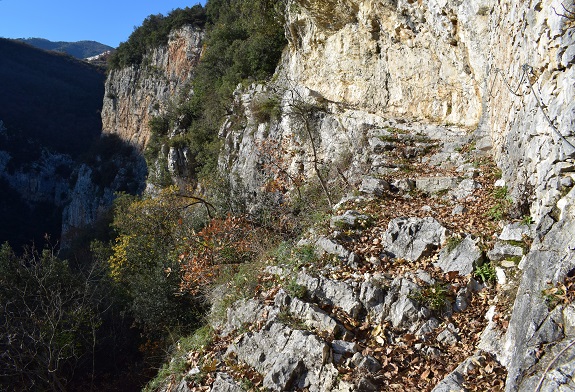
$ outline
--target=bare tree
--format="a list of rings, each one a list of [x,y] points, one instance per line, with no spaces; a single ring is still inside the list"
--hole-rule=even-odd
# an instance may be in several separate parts
[[[334,204],[333,199],[327,185],[327,182],[321,170],[322,160],[320,159],[319,142],[314,122],[315,118],[322,113],[326,113],[326,109],[324,105],[313,101],[312,99],[304,97],[293,81],[286,80],[287,87],[278,88],[275,93],[280,96],[289,96],[283,103],[287,110],[285,115],[291,118],[298,128],[295,130],[304,140],[308,142],[311,149],[311,161],[314,173],[318,180],[322,190],[330,207]]]
[[[58,259],[52,249],[47,249],[41,252],[32,249],[19,258],[15,255],[6,243],[0,250],[0,305],[2,309],[0,318],[0,387],[8,387],[12,390],[41,390],[64,391],[78,364],[93,348],[96,330],[99,322],[99,315],[95,308],[96,299],[93,287],[95,270],[91,269],[85,277],[73,273],[66,262]]]

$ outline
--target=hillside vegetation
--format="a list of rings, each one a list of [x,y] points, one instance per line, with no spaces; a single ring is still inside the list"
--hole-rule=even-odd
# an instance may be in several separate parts
[[[113,49],[113,48],[95,41],[84,41],[70,42],[58,41],[56,42],[41,38],[22,38],[18,40],[40,49],[64,53],[79,59],[83,59],[101,54],[105,52]]]
[[[10,345],[8,338],[17,328],[22,330],[23,350],[2,359],[2,367],[10,370],[3,375],[1,386],[26,391],[34,385],[59,391],[81,389],[89,379],[93,387],[132,390],[164,360],[163,352],[174,338],[191,332],[202,324],[207,307],[205,290],[217,276],[207,270],[206,283],[201,290],[182,291],[177,257],[190,246],[186,239],[193,238],[195,231],[207,230],[209,220],[203,211],[204,205],[194,196],[168,188],[155,197],[123,196],[118,198],[112,217],[89,233],[100,237],[87,249],[73,248],[68,262],[59,258],[56,245],[48,243],[45,248],[28,247],[22,255],[16,255],[6,245],[0,258],[2,270],[11,271],[0,297],[3,303],[15,304],[9,311],[16,315],[21,307],[30,307],[36,311],[23,316],[41,320],[51,314],[63,321],[50,326],[53,339],[35,336],[45,328],[42,323],[15,324],[1,319],[3,348]],[[109,67],[139,66],[145,52],[166,42],[170,31],[185,24],[206,27],[208,36],[205,53],[191,88],[194,92],[192,98],[176,106],[164,117],[155,120],[156,147],[167,141],[166,126],[177,123],[184,132],[178,143],[188,144],[196,156],[198,174],[213,175],[218,151],[217,132],[238,83],[265,79],[272,75],[285,44],[281,14],[272,0],[233,1],[210,1],[205,9],[199,6],[174,11],[167,16],[155,15],[148,17],[118,49],[110,59]],[[7,128],[6,141],[13,142],[15,148],[29,138],[38,149],[29,150],[39,156],[43,148],[52,148],[79,157],[85,152],[83,160],[100,162],[102,157],[86,158],[90,144],[100,133],[99,109],[102,100],[104,75],[85,63],[78,69],[69,67],[76,61],[66,56],[55,56],[13,41],[1,40],[0,50],[12,53],[0,59],[0,71],[8,90],[19,96],[17,101],[4,94],[0,116]],[[22,293],[18,285],[27,280],[75,306],[60,307],[58,303]],[[226,209],[218,209],[217,214],[223,226],[212,228],[216,234],[205,234],[207,241],[218,238],[226,227],[236,227],[235,221],[226,222]],[[118,366],[122,361],[132,363],[130,378],[121,381]],[[234,260],[236,251],[224,245],[222,260]],[[67,275],[63,282],[54,282],[52,277],[59,273]],[[59,353],[57,363],[44,360],[53,353]],[[38,116],[26,116],[30,108],[38,108]],[[61,117],[71,120],[71,124],[49,120]],[[41,72],[30,64],[46,62]],[[95,171],[100,176],[111,176],[110,172]],[[61,133],[62,128],[75,133]],[[212,257],[208,247],[206,257]],[[246,251],[244,258],[254,253]],[[145,362],[138,357],[143,353]]]
[[[101,122],[100,113],[104,92],[105,73],[98,68],[65,55],[58,55],[33,48],[28,45],[11,40],[0,39],[0,78],[3,92],[0,96],[0,117],[9,131],[21,137],[36,141],[44,147],[74,156],[81,154],[89,148],[90,141],[94,141],[101,133]]]

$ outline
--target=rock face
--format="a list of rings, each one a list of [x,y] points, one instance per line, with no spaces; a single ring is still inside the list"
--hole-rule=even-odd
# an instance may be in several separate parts
[[[471,237],[467,236],[458,244],[452,249],[447,248],[442,249],[438,261],[435,265],[439,267],[445,272],[456,271],[463,275],[471,274],[476,266],[482,258],[482,253],[477,245],[477,240],[473,240]]]
[[[150,137],[148,122],[152,117],[163,113],[172,99],[176,97],[193,75],[193,70],[200,58],[204,36],[204,30],[185,26],[170,34],[168,44],[155,49],[145,55],[142,65],[111,71],[107,79],[102,111],[102,120],[103,132],[117,135],[141,150],[145,147]]]
[[[261,153],[261,141],[267,138],[280,142],[287,158],[284,165],[288,173],[314,175],[310,163],[311,149],[295,132],[300,121],[288,108],[303,102],[317,109],[311,117],[317,133],[316,146],[322,162],[334,168],[340,157],[371,147],[375,153],[395,148],[386,141],[371,142],[389,125],[389,118],[398,117],[428,125],[427,136],[434,134],[431,124],[455,124],[475,130],[477,149],[493,151],[514,205],[515,216],[531,215],[539,224],[531,251],[521,264],[522,274],[502,356],[509,366],[508,391],[522,389],[523,375],[536,362],[535,347],[559,338],[557,334],[549,334],[545,322],[548,312],[540,294],[547,281],[560,282],[575,265],[575,254],[572,242],[575,216],[572,211],[575,145],[573,130],[575,123],[575,62],[573,22],[569,12],[561,13],[562,4],[556,0],[510,1],[465,1],[445,0],[433,2],[353,0],[291,0],[287,8],[287,33],[289,45],[278,70],[277,85],[270,90],[280,91],[282,115],[268,123],[260,124],[252,118],[249,107],[254,98],[270,93],[269,86],[257,86],[238,92],[236,102],[245,108],[247,127],[237,130],[226,124],[222,129],[226,149],[221,160],[222,169],[235,174],[242,186],[253,191],[251,202],[257,203],[257,192],[267,175],[257,168],[265,159]],[[384,175],[395,168],[384,159],[373,159],[372,174]],[[472,180],[452,196],[458,199],[466,199],[477,186]],[[419,187],[441,192],[445,187],[439,179],[429,179]],[[362,163],[357,161],[348,168],[347,178],[356,178]],[[446,153],[438,165],[446,166],[452,157]],[[403,257],[417,259],[417,254],[403,253]],[[452,178],[449,187],[460,181]],[[390,240],[391,249],[396,251],[394,241]],[[359,188],[361,179],[352,183]],[[376,194],[387,190],[378,188]]]
[[[330,391],[336,381],[337,371],[331,363],[332,350],[327,344],[309,332],[293,329],[279,323],[273,323],[267,328],[253,334],[247,334],[237,343],[228,349],[228,354],[234,353],[240,359],[261,373],[266,374],[263,383],[265,387],[275,391],[295,390],[301,388],[307,388],[311,391]]]
[[[562,14],[559,0],[535,0],[520,2],[509,0],[434,0],[423,3],[409,0],[289,0],[286,9],[286,32],[289,42],[272,83],[237,88],[233,106],[242,121],[226,120],[219,133],[224,143],[219,162],[221,172],[228,173],[231,186],[246,200],[250,210],[258,210],[266,183],[278,175],[265,170],[272,163],[284,174],[287,187],[295,187],[295,178],[315,178],[314,164],[321,163],[328,179],[344,177],[349,187],[378,198],[389,192],[425,191],[433,197],[443,193],[461,202],[460,215],[477,188],[473,165],[457,153],[474,132],[474,148],[494,154],[513,204],[514,217],[531,216],[538,226],[527,231],[535,240],[518,269],[518,288],[506,335],[494,351],[508,369],[507,391],[533,390],[534,378],[544,376],[545,365],[553,363],[542,390],[551,390],[574,373],[568,354],[554,362],[555,351],[538,358],[540,347],[551,342],[566,347],[563,326],[571,324],[563,311],[548,309],[541,293],[549,282],[558,285],[575,266],[575,197],[573,186],[575,179],[575,99],[575,36],[571,8]],[[162,112],[164,103],[185,85],[200,54],[202,31],[174,32],[168,46],[148,55],[151,66],[114,71],[108,79],[103,113],[104,131],[118,134],[142,150],[149,138],[148,118]],[[266,376],[265,385],[272,389],[302,387],[319,382],[304,356],[288,350],[278,357],[261,341],[281,337],[283,347],[291,347],[295,336],[311,345],[310,357],[323,367],[331,353],[329,345],[317,341],[305,333],[274,323],[259,332],[244,336],[235,348],[237,355]],[[395,281],[389,296],[366,284],[354,288],[343,282],[333,289],[346,295],[345,299],[321,288],[321,278],[299,276],[300,282],[319,300],[331,305],[338,300],[350,315],[385,309],[385,319],[400,328],[427,318],[413,298],[410,280]],[[445,239],[445,229],[433,218],[396,218],[384,236],[387,251],[396,257],[414,261],[436,249]],[[427,163],[458,172],[443,176],[418,175],[419,180],[387,181],[386,176],[407,168],[384,154],[391,151],[404,159],[420,157],[433,146],[428,139],[440,137],[453,145],[433,156]],[[467,250],[441,257],[443,270],[469,274],[481,255],[466,239]],[[253,112],[258,103],[271,98],[277,100],[280,114],[262,122]],[[330,239],[322,238],[314,245],[345,260],[350,254]],[[520,254],[500,244],[488,255],[494,263]],[[319,310],[301,305],[297,307],[318,325],[325,316]],[[448,390],[459,384],[463,372],[461,368],[437,390]],[[509,227],[501,236],[517,241],[524,233]],[[441,335],[447,343],[458,340],[453,331]],[[464,309],[466,293],[460,292],[458,310]],[[274,195],[279,201],[290,195],[278,191]],[[312,140],[303,132],[305,128],[314,130]],[[317,370],[331,375],[333,368]],[[463,253],[468,258],[457,265]],[[172,157],[183,156],[174,150]]]

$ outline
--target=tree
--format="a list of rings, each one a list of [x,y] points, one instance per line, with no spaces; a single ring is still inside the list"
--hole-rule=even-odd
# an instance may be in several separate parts
[[[208,225],[188,240],[188,245],[179,256],[181,267],[181,290],[195,295],[201,295],[214,284],[226,269],[233,268],[245,262],[249,261],[254,254],[258,243],[258,236],[265,234],[244,217],[237,217],[229,215],[224,219],[220,218],[212,219]]]
[[[181,294],[179,288],[180,284],[178,254],[193,234],[193,229],[186,215],[188,208],[199,203],[210,209],[210,205],[202,199],[192,196],[182,195],[177,187],[170,187],[161,191],[158,195],[141,197],[122,194],[115,202],[115,216],[112,225],[118,235],[112,248],[113,253],[109,260],[110,276],[122,287],[128,300],[128,309],[132,314],[139,326],[151,334],[162,333],[171,328],[191,328],[198,321],[203,304],[192,297]]]
[[[83,361],[88,359],[95,343],[96,331],[100,322],[98,304],[96,296],[96,271],[93,269],[83,276],[72,271],[67,262],[58,258],[52,249],[47,248],[40,252],[33,248],[27,250],[23,256],[17,257],[8,245],[4,244],[0,250],[0,303],[2,310],[0,317],[0,389],[9,390],[41,390],[64,391],[74,372]]]

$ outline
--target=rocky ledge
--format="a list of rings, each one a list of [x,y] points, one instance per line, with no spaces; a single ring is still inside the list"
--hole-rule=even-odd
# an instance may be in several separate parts
[[[164,384],[163,390],[193,391],[198,390],[227,391],[260,390],[344,391],[411,390],[458,391],[504,390],[507,374],[506,335],[521,273],[541,230],[528,219],[512,223],[504,221],[499,209],[508,202],[507,189],[499,178],[500,173],[488,156],[474,147],[474,140],[464,131],[447,130],[429,135],[421,128],[404,125],[402,129],[390,127],[374,132],[370,145],[371,166],[365,172],[356,192],[347,196],[334,206],[333,214],[317,223],[287,256],[270,258],[260,268],[255,295],[239,299],[226,309],[227,287],[221,287],[214,301],[211,327],[215,336],[200,350],[179,350],[174,358],[185,361],[184,370]],[[544,309],[549,315],[544,327],[548,341],[569,334],[575,323],[574,312],[562,307],[563,296]],[[552,380],[557,386],[573,372],[572,362],[567,362]],[[419,149],[412,149],[413,134],[419,134]],[[567,282],[565,298],[574,291]],[[549,297],[557,296],[557,291],[549,290]]]

